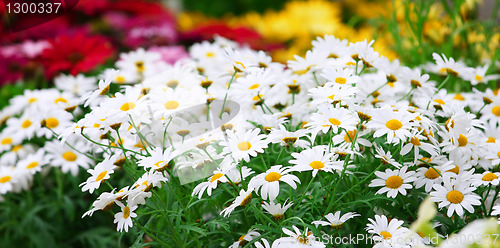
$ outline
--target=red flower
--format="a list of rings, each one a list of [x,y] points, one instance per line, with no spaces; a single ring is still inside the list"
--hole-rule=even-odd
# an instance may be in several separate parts
[[[62,35],[50,41],[52,47],[48,49],[45,49],[41,56],[41,61],[45,69],[46,77],[51,78],[57,73],[62,71],[66,71],[74,75],[87,72],[93,69],[97,66],[103,63],[114,53],[110,42],[102,36],[88,36],[82,33],[79,33],[72,36],[66,35]]]
[[[10,56],[6,56],[2,54],[0,49],[0,75],[2,75],[0,78],[0,87],[8,82],[14,82],[22,78],[24,69],[28,65],[29,61],[27,58],[20,56],[16,55]]]

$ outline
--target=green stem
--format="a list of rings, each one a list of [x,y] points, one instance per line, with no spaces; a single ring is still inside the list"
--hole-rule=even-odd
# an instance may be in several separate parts
[[[225,95],[222,108],[220,113],[219,118],[222,118],[222,116],[225,110],[225,107],[229,90],[234,79],[237,72],[236,69],[232,76],[229,83],[226,94]]]

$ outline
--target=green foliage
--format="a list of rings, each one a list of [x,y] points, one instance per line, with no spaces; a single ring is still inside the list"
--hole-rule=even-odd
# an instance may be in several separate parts
[[[221,17],[228,14],[239,15],[253,11],[261,13],[269,9],[273,9],[276,10],[281,9],[283,5],[288,1],[286,0],[276,0],[272,1],[260,0],[236,0],[232,1],[220,0],[207,1],[191,0],[183,0],[183,5],[186,11],[198,11],[210,16],[217,17]]]
[[[46,173],[40,173],[35,176],[33,186],[28,190],[15,194],[7,194],[4,201],[0,205],[0,247],[122,247],[128,247],[132,242],[131,237],[127,235],[119,241],[120,233],[117,233],[113,224],[113,217],[110,213],[104,212],[95,213],[92,218],[86,218],[83,222],[81,217],[92,203],[93,199],[87,194],[81,193],[78,186],[86,177],[85,172],[76,177],[66,174],[62,174],[58,168],[47,168]]]

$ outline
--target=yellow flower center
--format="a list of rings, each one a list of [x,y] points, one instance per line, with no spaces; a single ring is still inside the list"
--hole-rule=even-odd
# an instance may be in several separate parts
[[[77,159],[77,155],[74,153],[70,151],[69,151],[62,153],[62,157],[67,161],[70,161],[71,162],[76,160]]]
[[[394,87],[394,83],[392,82],[388,82],[387,85],[389,85],[392,89]]]
[[[17,145],[11,148],[13,149],[10,149],[14,152],[17,152],[18,151],[22,148],[24,147],[21,145]]]
[[[390,129],[391,130],[395,131],[400,129],[403,126],[401,122],[400,121],[395,119],[392,119],[386,122],[386,127]]]
[[[447,172],[451,172],[457,174],[458,175],[460,171],[460,169],[456,164],[454,168],[447,171]]]
[[[154,162],[154,166],[159,167],[161,163],[162,163],[166,162],[162,160],[163,161],[159,161],[155,163]]]
[[[463,146],[467,145],[468,141],[467,137],[463,136],[465,135],[460,134],[458,139],[459,147],[463,147]]]
[[[494,106],[492,109],[492,113],[496,116],[500,116],[500,106]]]
[[[175,80],[171,80],[165,84],[167,85],[167,86],[171,88],[176,88],[178,86],[179,82],[180,81],[173,79]]]
[[[301,243],[302,244],[308,244],[309,242],[308,238],[306,236],[302,235],[301,235],[296,238],[297,242]]]
[[[208,52],[204,55],[208,58],[211,58],[215,56],[215,53],[213,52]]]
[[[482,179],[484,181],[494,181],[492,180],[498,179],[498,176],[493,173],[490,172],[490,173],[485,174]]]
[[[421,144],[420,140],[416,137],[412,137],[410,141],[414,146],[420,146]]]
[[[390,188],[395,189],[399,188],[403,183],[403,179],[399,176],[395,175],[394,176],[390,176],[386,181],[385,183],[386,187]]]
[[[493,137],[488,137],[488,141],[487,139],[486,143],[495,143],[496,139]]]
[[[127,206],[126,206],[123,211],[123,218],[125,219],[129,218],[130,214],[130,208]]]
[[[410,84],[411,82],[411,86],[412,85],[416,87],[422,87],[422,85],[419,81],[415,80],[411,80]]]
[[[132,102],[128,102],[124,104],[120,107],[120,110],[125,111],[127,111],[135,108],[136,106],[136,104]]]
[[[332,124],[338,126],[342,123],[337,119],[335,118],[329,118],[328,121]]]
[[[459,93],[458,93],[452,98],[455,100],[463,101],[466,99]]]
[[[339,224],[336,225],[332,224],[331,223],[332,228],[338,230],[340,230],[342,228],[343,224],[343,223]]]
[[[65,103],[69,103],[68,102],[65,98],[61,97],[58,98],[53,101],[56,103],[56,104],[61,102]]]
[[[335,96],[336,95],[331,95],[326,98],[329,98],[331,100],[333,100]]]
[[[59,126],[59,122],[56,118],[50,117],[45,120],[45,125],[46,127],[51,129],[55,128]]]
[[[269,182],[272,182],[277,181],[281,178],[281,174],[280,174],[276,172],[270,172],[267,176],[266,174],[265,180]]]
[[[210,182],[212,183],[223,176],[223,174],[221,173],[217,173],[215,174],[211,177]]]
[[[251,193],[243,199],[240,204],[240,206],[243,206],[248,204],[248,202],[249,204],[252,198],[252,193]]]
[[[355,137],[357,132],[356,130],[352,130],[354,131],[349,131],[345,134],[344,139],[345,142],[347,143],[351,143],[351,140],[354,140]]]
[[[1,140],[0,144],[5,145],[13,144],[11,143],[13,142],[12,138],[5,138]]]
[[[250,89],[250,90],[258,88],[260,85],[258,84],[254,84],[248,88]]]
[[[25,128],[29,128],[32,124],[32,122],[28,119],[26,120],[22,123],[22,128],[27,129]]]
[[[476,81],[481,82],[483,81],[483,77],[479,75],[475,75],[475,77]]]
[[[246,68],[243,63],[236,61],[233,63],[240,65],[243,69],[247,69]]]
[[[345,84],[346,83],[346,79],[342,77],[337,77],[335,80],[336,83],[341,84]]]
[[[314,161],[309,164],[311,168],[312,167],[313,169],[317,169],[319,170],[323,168],[324,167],[324,163],[320,161]]]
[[[144,63],[141,61],[139,61],[135,63],[137,71],[137,72],[141,73],[143,72],[145,68],[144,67]]]
[[[441,105],[444,105],[446,103],[441,99],[436,99],[433,101]]]
[[[243,151],[247,151],[251,148],[251,144],[249,142],[245,141],[244,142],[240,142],[237,146],[239,150]]]
[[[429,168],[425,173],[424,176],[429,179],[435,179],[439,177],[440,175],[440,171],[437,169],[433,168]]]
[[[5,176],[0,178],[0,183],[6,183],[10,181],[11,180],[11,176]]]
[[[121,84],[126,82],[125,78],[122,76],[117,76],[115,79],[116,83]]]
[[[102,172],[97,176],[96,181],[97,182],[101,181],[107,174],[107,171],[104,171]]]
[[[454,204],[458,204],[462,202],[464,198],[464,196],[461,192],[456,190],[451,190],[453,191],[448,192],[446,196],[447,200],[452,203]]]
[[[39,164],[39,163],[35,161],[36,162],[33,162],[27,165],[27,167],[25,168],[30,169],[37,167]]]
[[[30,104],[38,100],[36,99],[38,98],[29,98],[28,101]]]
[[[164,105],[166,109],[171,110],[175,109],[179,107],[179,102],[175,101],[167,101]]]
[[[380,234],[381,236],[384,240],[388,240],[392,238],[392,234],[386,231],[382,231]]]
[[[251,99],[254,101],[257,101],[261,99],[263,96],[262,94],[259,94],[255,96]]]

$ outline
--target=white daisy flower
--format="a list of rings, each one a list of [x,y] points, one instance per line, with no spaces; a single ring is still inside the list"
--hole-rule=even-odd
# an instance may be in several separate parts
[[[48,161],[47,162],[47,158],[43,149],[40,149],[35,153],[27,155],[27,157],[19,161],[17,166],[25,170],[31,172],[29,173],[34,174],[42,170],[42,166],[46,165]]]
[[[414,183],[415,187],[418,188],[425,186],[424,188],[426,192],[430,192],[432,189],[434,184],[439,184],[443,181],[443,177],[446,176],[450,177],[453,176],[453,171],[455,167],[452,162],[453,161],[448,161],[441,164],[437,166],[436,162],[431,163],[430,158],[428,163],[434,165],[431,167],[426,164],[422,167],[418,168],[416,172],[416,179]],[[428,160],[423,160],[426,161]]]
[[[133,212],[136,210],[138,206],[137,205],[133,206],[128,206],[130,205],[125,206],[121,201],[115,201],[116,204],[121,207],[121,212],[116,213],[114,216],[114,223],[117,223],[117,231],[122,232],[124,229],[126,233],[127,232],[128,232],[129,227],[133,227],[133,223],[132,218],[138,217],[137,216],[137,214]]]
[[[471,187],[469,183],[456,180],[449,178],[443,178],[443,185],[439,184],[435,184],[433,187],[435,191],[431,192],[430,194],[433,198],[434,201],[439,203],[438,206],[439,208],[448,207],[447,216],[450,217],[456,212],[458,216],[462,217],[464,213],[463,209],[465,208],[469,213],[474,213],[474,205],[481,205],[480,197],[473,192],[477,189],[475,187]]]
[[[407,172],[407,166],[403,166],[400,170],[394,170],[386,169],[385,174],[384,172],[376,171],[375,173],[380,179],[375,179],[370,183],[369,187],[375,187],[384,186],[375,193],[378,194],[382,194],[387,192],[387,197],[394,198],[399,194],[406,195],[407,191],[406,190],[412,188],[412,185],[408,183],[415,181],[416,179],[414,176],[415,172],[411,171]]]
[[[383,107],[373,112],[373,119],[367,123],[367,127],[375,130],[374,137],[380,137],[387,134],[387,143],[392,143],[399,144],[400,141],[405,141],[412,136],[410,130],[414,125],[413,121],[416,115],[402,110],[397,112],[388,107]]]
[[[348,212],[344,214],[341,217],[341,213],[342,212],[338,211],[334,214],[330,213],[324,216],[329,221],[313,221],[312,224],[315,224],[317,228],[319,225],[326,226],[330,226],[334,228],[335,229],[340,229],[345,222],[350,219],[356,217],[361,216],[361,215],[354,212]]]
[[[290,164],[295,164],[292,169],[292,170],[301,172],[306,171],[311,171],[314,178],[319,171],[333,172],[336,171],[342,171],[344,162],[338,160],[338,155],[333,153],[328,153],[328,147],[324,146],[316,146],[312,148],[304,150],[299,153],[293,153],[291,154],[294,159],[289,161]]]
[[[54,140],[45,144],[44,149],[47,154],[47,158],[50,162],[49,163],[53,166],[61,167],[61,171],[65,173],[71,172],[73,176],[77,175],[79,171],[79,166],[87,170],[93,161],[88,157],[84,155],[91,150],[88,144],[74,139],[71,139],[67,141],[70,146],[66,144],[61,145],[58,140]]]
[[[228,247],[230,248],[234,248],[243,247],[250,241],[260,236],[261,236],[261,234],[253,229],[250,229],[247,233],[239,238],[238,241],[237,241],[230,246]]]
[[[390,243],[393,238],[402,235],[409,230],[401,225],[405,222],[394,218],[389,222],[385,215],[375,215],[375,220],[369,218],[370,223],[366,227],[367,232],[374,235],[373,240],[379,242]]]
[[[147,51],[143,48],[139,48],[135,51],[133,51],[126,53],[121,53],[120,58],[116,63],[116,67],[121,70],[134,72],[138,74],[138,75],[142,75],[147,76],[152,75],[158,72],[157,64],[161,59],[161,54],[156,52],[151,51]]]
[[[375,152],[375,157],[381,159],[381,162],[384,164],[388,165],[392,165],[398,168],[400,168],[402,165],[394,159],[392,157],[392,153],[391,155],[390,151],[385,152],[382,147],[379,147],[375,145],[375,149],[376,153]]]
[[[445,54],[440,55],[436,53],[433,53],[432,56],[436,63],[436,72],[442,75],[448,75],[459,76],[463,78],[470,78],[471,74],[475,73],[474,72],[474,68],[467,67],[466,65],[461,62],[457,62],[452,58],[446,58]]]
[[[432,156],[437,156],[439,151],[439,148],[432,144],[423,141],[427,138],[417,133],[410,137],[410,142],[409,142],[402,147],[400,153],[403,156],[407,154],[412,150],[414,151],[414,159],[415,163],[417,162],[419,154],[420,154],[420,149],[421,149],[428,153]]]
[[[258,242],[256,242],[253,244],[257,247],[255,248],[276,248],[277,246],[273,244],[273,246],[271,246],[271,244],[265,239],[263,238],[259,241],[262,241],[262,243]]]
[[[100,80],[98,84],[98,88],[94,91],[92,92],[88,92],[81,97],[81,102],[85,101],[84,106],[85,107],[90,106],[88,105],[92,104],[92,106],[96,106],[104,97],[103,96],[109,93],[111,81],[111,78],[107,78],[104,80]]]
[[[93,77],[87,77],[82,74],[79,74],[75,76],[71,75],[66,75],[62,74],[54,78],[54,83],[57,88],[63,91],[68,92],[80,96],[95,89],[96,79]]]
[[[247,205],[251,200],[252,198],[253,188],[249,188],[248,190],[241,189],[238,196],[235,199],[230,206],[224,209],[220,212],[220,215],[224,215],[224,217],[228,217],[234,210],[236,207],[241,206]]]
[[[30,139],[34,137],[37,130],[40,130],[41,122],[42,117],[40,112],[34,110],[23,112],[23,115],[19,118],[9,118],[7,121],[7,128],[4,129],[4,131],[12,134],[20,139]]]
[[[267,148],[269,141],[265,139],[266,135],[260,134],[260,129],[254,129],[243,132],[237,132],[235,133],[231,132],[227,132],[228,136],[228,142],[223,142],[224,148],[222,152],[231,153],[234,159],[238,161],[242,159],[247,162],[249,162],[251,157],[255,157],[259,153],[263,153],[265,148]]]
[[[338,145],[342,147],[350,148],[353,144],[355,150],[358,151],[360,150],[360,145],[367,147],[371,147],[372,143],[368,140],[362,137],[365,135],[369,133],[371,133],[367,130],[363,130],[358,133],[356,129],[351,131],[345,131],[333,137],[332,141],[334,145]]]
[[[9,192],[13,189],[13,184],[16,183],[16,176],[15,172],[17,172],[12,168],[8,166],[0,166],[0,195]]]
[[[238,185],[250,175],[254,174],[254,171],[253,171],[249,168],[245,166],[242,166],[241,168],[241,172],[235,165],[235,167],[228,170],[227,171],[225,175],[230,179],[227,181],[229,184],[233,183],[236,185]]]
[[[500,224],[500,205],[496,205],[498,206],[494,206],[491,215],[495,217],[498,217],[498,224]]]
[[[41,128],[36,131],[38,137],[46,136],[46,138],[50,138],[54,136],[54,133],[58,135],[71,126],[73,122],[73,115],[64,110],[53,108],[43,114],[43,118],[41,122]]]
[[[193,190],[192,195],[197,195],[200,200],[206,190],[209,196],[211,196],[212,192],[213,189],[217,188],[218,184],[227,182],[227,178],[225,177],[225,173],[219,170],[215,170],[213,174],[208,180],[208,181],[200,183]]]
[[[310,144],[308,141],[300,139],[301,138],[306,136],[308,132],[307,130],[301,129],[298,130],[294,132],[287,131],[283,124],[278,126],[280,127],[276,128],[272,128],[270,134],[269,134],[267,139],[271,141],[273,143],[279,143],[283,146],[290,147],[296,147],[305,148],[309,146]]]
[[[319,241],[310,231],[306,228],[305,232],[300,231],[296,226],[292,226],[294,231],[292,231],[286,228],[282,228],[282,230],[288,237],[279,238],[273,242],[273,248],[275,245],[279,248],[303,248],[307,247],[314,248],[322,248],[326,247],[324,243]]]
[[[150,170],[143,174],[131,187],[133,189],[140,189],[141,191],[148,192],[153,187],[161,187],[161,184],[167,181],[168,181],[168,177],[167,177],[161,172],[159,172],[155,170]]]
[[[294,204],[291,202],[290,201],[287,205],[287,202],[283,203],[283,205],[279,203],[275,203],[272,201],[269,202],[271,203],[264,202],[263,201],[262,206],[269,214],[273,215],[274,219],[277,220],[282,220],[284,217],[284,212],[292,206]]]
[[[359,119],[357,115],[354,115],[352,111],[348,109],[339,107],[334,107],[330,104],[322,104],[318,106],[318,112],[312,114],[310,122],[306,124],[306,127],[310,127],[312,131],[313,140],[319,132],[326,133],[331,129],[333,133],[337,133],[340,128],[344,129],[348,131],[355,130],[356,126],[359,122]]]
[[[172,147],[168,147],[164,151],[162,147],[157,147],[151,151],[150,152],[151,156],[145,157],[138,161],[138,166],[144,167],[146,171],[147,170],[151,168],[156,170],[160,172],[165,170],[169,166],[169,162],[180,154],[180,152],[176,150],[172,151],[173,149]]]
[[[313,49],[316,49],[328,54],[328,58],[332,58],[335,59],[346,56],[347,55],[347,51],[348,41],[345,39],[341,40],[332,35],[325,35],[324,38],[318,36],[315,41],[314,39],[312,42]]]
[[[82,193],[88,190],[91,195],[94,191],[94,190],[100,187],[101,183],[110,178],[110,174],[113,174],[116,167],[111,159],[105,159],[105,160],[99,163],[92,169],[86,171],[92,175],[84,182],[78,186],[82,187]]]
[[[8,129],[6,131],[5,129],[1,132],[0,133],[0,153],[10,150],[14,147],[21,144],[22,140],[22,137],[13,135]]]
[[[309,90],[310,95],[314,98],[311,104],[315,105],[324,104],[322,103],[334,104],[343,103],[347,101],[352,99],[352,98],[358,91],[358,89],[349,85],[345,85],[337,83],[328,83],[323,86],[310,89]],[[337,81],[345,83],[345,78],[339,77]]]
[[[265,172],[258,175],[252,178],[249,183],[248,188],[255,188],[256,193],[261,188],[261,197],[265,200],[269,199],[271,201],[275,200],[279,193],[280,189],[280,182],[284,182],[294,189],[297,187],[296,183],[300,184],[300,180],[297,176],[289,174],[292,168],[286,167],[282,167],[282,164],[273,166]]]
[[[495,186],[499,185],[500,179],[499,180],[500,174],[500,173],[496,172],[486,171],[481,174],[474,174],[471,179],[472,185],[476,187],[482,186],[486,186],[490,185]]]

